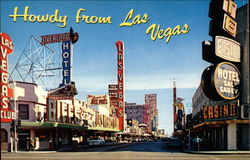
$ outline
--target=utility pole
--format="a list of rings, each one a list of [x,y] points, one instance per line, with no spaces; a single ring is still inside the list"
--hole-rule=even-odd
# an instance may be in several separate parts
[[[173,87],[173,135],[174,135],[176,131],[175,127],[176,119],[177,121],[176,117],[177,119],[176,114],[176,97],[177,99],[176,94],[176,83],[174,78]]]

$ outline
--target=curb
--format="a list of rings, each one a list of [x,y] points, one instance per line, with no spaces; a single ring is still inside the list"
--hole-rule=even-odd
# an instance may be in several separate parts
[[[250,155],[250,151],[244,151],[246,152],[242,151],[223,151],[225,152],[221,151],[223,152],[215,151],[193,151],[183,150],[182,152],[190,154],[203,154],[218,155],[232,155],[236,154],[235,155],[239,154],[244,155]]]
[[[1,152],[1,154],[15,154],[24,153],[27,154],[25,153],[32,154],[36,153],[34,154],[39,153],[55,153],[58,151],[20,151],[16,152]]]

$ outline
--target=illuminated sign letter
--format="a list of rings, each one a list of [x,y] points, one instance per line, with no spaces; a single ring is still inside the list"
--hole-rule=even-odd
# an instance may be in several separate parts
[[[71,42],[69,41],[64,41],[62,44],[62,65],[63,71],[62,69],[63,78],[62,85],[65,85],[70,83],[71,79]]]
[[[234,37],[236,37],[237,23],[234,19],[230,18],[229,16],[225,14],[224,16],[223,25],[223,29],[228,32],[228,33]]]

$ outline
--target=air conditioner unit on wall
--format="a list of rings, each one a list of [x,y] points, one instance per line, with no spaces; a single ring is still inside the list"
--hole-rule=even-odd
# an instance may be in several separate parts
[[[244,119],[250,119],[250,104],[243,104],[245,105],[241,105],[241,118]]]

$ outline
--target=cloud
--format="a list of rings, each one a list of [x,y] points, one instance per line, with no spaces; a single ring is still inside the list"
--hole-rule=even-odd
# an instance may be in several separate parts
[[[159,89],[172,88],[173,86],[173,82],[174,78],[175,78],[177,85],[178,88],[195,88],[199,85],[200,81],[200,75],[192,74],[180,74],[176,75],[151,75],[131,77],[127,77],[126,82],[126,89],[130,90],[134,90],[153,89]]]
[[[108,85],[110,84],[114,84],[117,82],[111,78],[114,78],[112,77],[94,76],[90,75],[85,77],[82,76],[78,76],[74,78],[75,83],[76,81],[76,86],[81,93],[81,91],[88,92],[94,92],[107,91],[108,93]]]
[[[173,86],[173,80],[175,77],[176,84],[178,88],[197,88],[200,82],[200,74],[177,74],[173,75],[143,75],[129,76],[125,76],[125,89],[128,90],[138,90],[157,89],[161,89],[172,88]],[[116,78],[115,80],[113,76],[98,76],[90,75],[85,77],[79,76],[78,76],[73,80],[77,83],[76,84],[79,89],[79,91],[92,92],[104,91],[108,91],[108,85],[111,84],[115,84],[117,83]]]

